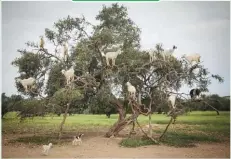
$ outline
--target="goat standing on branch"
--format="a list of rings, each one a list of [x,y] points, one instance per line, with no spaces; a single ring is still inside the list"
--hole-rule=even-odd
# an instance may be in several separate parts
[[[148,52],[150,58],[150,62],[153,62],[155,58],[155,53],[153,49],[150,49]]]
[[[190,93],[191,99],[199,99],[200,93],[201,93],[200,89],[195,88],[195,89],[190,90]]]
[[[17,81],[21,83],[24,88],[27,93],[28,91],[28,87],[32,87],[35,83],[36,82],[35,78],[31,77],[30,78],[24,79],[23,80],[19,79]]]
[[[171,56],[173,53],[177,48],[174,44],[172,49],[168,49],[164,50],[164,55],[163,56],[165,61],[166,59],[166,57]]]
[[[40,38],[40,49],[44,49],[44,45],[45,43],[42,35]]]
[[[136,99],[136,88],[129,82],[126,83],[126,84],[129,95],[129,97],[132,97],[132,99]]]
[[[184,54],[182,57],[186,59],[191,65],[193,61],[197,62],[198,64],[200,61],[201,56],[197,53],[189,55]]]
[[[171,94],[168,98],[168,103],[170,103],[169,107],[170,109],[174,109],[177,107],[175,105],[177,94]]]
[[[118,55],[120,55],[122,53],[121,49],[116,50],[118,51],[112,52],[107,52],[105,55],[102,51],[102,56],[106,57],[106,62],[107,66],[110,66],[109,60],[112,60],[112,66],[115,66],[115,61]]]
[[[64,76],[65,76],[67,84],[68,86],[70,83],[71,82],[74,80],[75,73],[74,75],[74,70],[73,66],[68,70],[67,71],[63,70],[61,71]]]

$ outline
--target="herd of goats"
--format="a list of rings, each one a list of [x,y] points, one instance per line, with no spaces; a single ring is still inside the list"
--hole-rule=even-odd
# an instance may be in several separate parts
[[[113,67],[115,65],[115,61],[118,55],[122,53],[121,49],[116,50],[118,51],[113,51],[105,52],[102,50],[100,50],[102,56],[106,58],[106,63],[108,67],[110,64],[109,62],[111,59]],[[17,82],[21,83],[26,93],[27,91],[28,93],[28,89],[35,88],[36,79],[32,77],[28,77],[30,78],[21,79],[17,79]],[[75,74],[74,68],[73,65],[70,69],[66,70],[61,70],[61,73],[65,76],[66,80],[66,84],[68,85],[74,80]],[[186,55],[181,56],[186,59],[191,65],[194,65],[200,62],[200,60],[201,56],[199,54],[195,53],[196,54]],[[136,98],[136,88],[129,82],[126,83],[128,93],[131,98]],[[190,91],[190,95],[192,99],[197,99],[201,93],[200,89],[195,88],[197,89],[193,89]],[[178,48],[174,45],[172,49],[166,49],[163,55],[164,61],[167,56],[172,56],[173,52]],[[175,105],[177,94],[173,94],[168,97],[168,102],[171,103],[171,107],[175,110]],[[83,134],[78,135],[80,136],[74,136],[74,140],[72,141],[72,145],[80,145],[82,142],[81,138]],[[64,49],[63,54],[64,59],[66,62],[68,55],[68,45],[66,42],[63,46]],[[47,144],[49,145],[43,145],[43,154],[48,155],[48,153],[51,147],[52,147],[52,143]],[[154,50],[150,50],[149,52],[150,62],[151,62],[155,59],[155,55]],[[40,49],[44,49],[44,45],[45,43],[43,38],[41,35],[40,42]]]
[[[106,64],[109,65],[110,65],[109,61],[111,60],[112,62],[112,66],[115,65],[115,61],[118,55],[122,53],[121,49],[119,49],[116,51],[110,51],[106,53],[101,49],[100,51],[102,55],[102,56],[106,58]],[[26,93],[27,91],[28,93],[28,88],[35,88],[36,79],[33,77],[28,77],[30,78],[21,79],[17,79],[17,82],[21,83]],[[66,84],[69,85],[74,79],[75,75],[74,66],[73,66],[67,70],[61,70],[61,73],[65,76],[66,80]],[[182,57],[186,59],[192,66],[200,62],[200,60],[201,56],[197,53],[193,53],[195,54],[187,55],[184,54]],[[136,94],[136,88],[129,82],[126,83],[127,89],[127,90],[130,96],[135,98]],[[166,49],[164,52],[163,56],[164,60],[167,56],[171,56],[173,53],[177,48],[176,46],[175,46],[174,45],[172,49]],[[199,96],[201,91],[198,89],[192,89],[190,92],[191,99],[192,98],[200,97]],[[173,94],[169,96],[168,101],[170,101],[173,108],[175,107],[176,94]],[[63,54],[64,60],[66,60],[68,56],[68,44],[66,43],[63,45],[64,49]],[[152,62],[154,60],[155,56],[154,50],[150,50],[149,52],[150,62]],[[44,49],[44,45],[45,43],[43,38],[41,35],[40,42],[40,49]]]

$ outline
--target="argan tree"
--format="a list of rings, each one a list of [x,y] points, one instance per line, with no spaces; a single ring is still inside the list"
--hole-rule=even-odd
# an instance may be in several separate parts
[[[137,118],[140,114],[148,116],[152,113],[151,106],[159,106],[166,101],[167,97],[171,90],[178,91],[184,83],[191,87],[194,83],[205,92],[210,82],[209,71],[200,63],[192,67],[187,62],[182,59],[180,60],[170,56],[163,58],[164,52],[164,45],[160,44],[152,47],[155,54],[155,58],[153,62],[149,62],[149,56],[148,51],[140,51],[140,38],[141,30],[128,16],[127,8],[123,5],[113,4],[110,7],[103,6],[102,10],[96,15],[96,19],[100,23],[97,25],[92,24],[83,17],[72,18],[68,16],[55,23],[52,29],[45,28],[45,42],[53,44],[53,49],[49,51],[46,47],[42,48],[35,42],[27,42],[28,49],[18,50],[22,56],[14,60],[12,64],[19,68],[20,78],[25,78],[32,77],[36,78],[37,88],[26,93],[18,82],[17,87],[20,92],[31,97],[35,97],[46,98],[49,104],[55,109],[59,109],[64,115],[64,119],[61,124],[60,131],[65,121],[66,115],[70,109],[76,102],[80,105],[86,104],[92,108],[96,100],[115,107],[119,114],[118,120],[109,130],[106,134],[107,138],[116,135],[126,126],[132,123],[139,125]],[[119,49],[123,52],[117,56],[115,66],[107,66],[104,54],[108,52],[112,52]],[[75,72],[75,78],[70,85],[66,85],[66,81],[61,71],[63,69],[68,70],[73,65]],[[128,81],[135,87],[139,96],[139,101],[130,98],[127,93],[126,82]],[[62,57],[63,53],[60,50],[66,42],[69,44],[69,55],[66,62]],[[121,96],[117,98],[112,90],[113,86],[122,88],[117,90]],[[148,107],[141,103],[143,98],[148,98]],[[222,82],[223,79],[217,75],[210,76]],[[199,74],[194,74],[192,70],[196,68],[200,68]],[[132,112],[131,116],[126,117],[126,112],[129,108]],[[49,77],[46,85],[45,81],[45,75]],[[45,92],[48,95],[45,97],[41,94]],[[175,119],[177,111],[173,115]],[[178,97],[181,98],[180,92]],[[149,136],[152,139],[151,133]]]

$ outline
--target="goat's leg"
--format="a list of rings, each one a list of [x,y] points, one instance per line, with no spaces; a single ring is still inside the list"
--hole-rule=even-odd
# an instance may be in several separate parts
[[[131,98],[132,94],[131,96],[131,92],[127,93],[129,94],[129,98]]]
[[[115,59],[116,58],[112,59],[112,65],[115,66]]]
[[[73,82],[74,80],[74,76],[70,78],[70,82]]]
[[[48,155],[49,153],[49,149],[48,149],[46,154]]]
[[[67,60],[67,55],[65,53],[64,58],[66,62]]]
[[[108,67],[109,65],[109,58],[106,58],[106,63]]]
[[[68,77],[67,80],[67,85],[71,84],[70,83],[70,77]]]
[[[28,89],[26,84],[25,88],[25,92],[28,92]]]

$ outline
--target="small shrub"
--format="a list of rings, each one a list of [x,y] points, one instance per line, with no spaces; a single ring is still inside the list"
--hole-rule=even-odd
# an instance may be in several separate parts
[[[125,138],[127,139],[123,139],[120,143],[121,146],[128,147],[138,147],[147,145],[151,145],[156,144],[156,143],[149,139],[145,138]]]
[[[199,134],[188,134],[180,132],[181,133],[171,132],[167,132],[163,139],[162,138],[161,142],[170,146],[179,147],[191,147],[195,146],[194,143],[195,142],[203,141],[204,142],[216,142],[221,141],[216,138],[212,136],[205,135]]]

